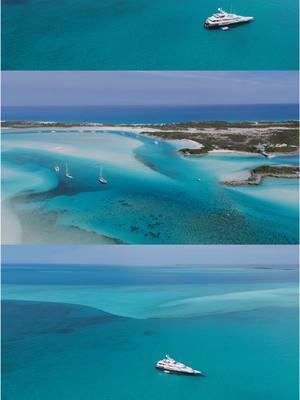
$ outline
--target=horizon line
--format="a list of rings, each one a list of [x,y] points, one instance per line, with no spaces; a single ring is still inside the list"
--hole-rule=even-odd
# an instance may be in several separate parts
[[[18,108],[33,107],[39,108],[50,107],[171,107],[169,106],[176,107],[186,107],[209,106],[255,106],[260,105],[264,106],[269,105],[299,105],[299,102],[277,102],[271,103],[267,102],[263,103],[242,103],[244,104],[236,103],[215,103],[183,104],[140,104],[93,104],[71,105],[65,105],[61,104],[57,105],[52,104],[44,105],[33,104],[29,105],[4,105],[2,104],[1,108],[10,107]]]
[[[179,267],[184,266],[188,267],[197,266],[238,266],[242,267],[253,266],[278,266],[282,265],[287,266],[298,266],[297,262],[291,262],[284,264],[281,262],[276,264],[272,262],[268,263],[256,264],[255,263],[243,264],[233,262],[224,264],[216,263],[200,264],[196,263],[162,264],[121,264],[123,263],[110,264],[86,263],[88,264],[83,263],[79,263],[65,262],[64,263],[58,262],[48,262],[43,263],[33,262],[13,262],[7,261],[9,262],[2,262],[2,266],[5,265],[31,265],[35,266],[37,265],[41,266],[46,265],[61,265],[84,266],[91,266],[108,267],[112,266],[133,267]]]

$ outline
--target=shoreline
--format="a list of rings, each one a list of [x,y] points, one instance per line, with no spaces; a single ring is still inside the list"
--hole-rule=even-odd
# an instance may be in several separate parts
[[[270,177],[274,178],[293,179],[299,179],[299,167],[295,167],[287,165],[275,166],[268,166],[264,165],[250,170],[250,176],[246,179],[228,181],[224,181],[223,184],[227,186],[245,186],[249,185],[256,186],[260,185],[264,180],[266,178]]]
[[[222,127],[226,126],[228,127],[233,126],[237,127],[248,126],[273,126],[290,124],[288,125],[300,124],[300,120],[294,119],[281,120],[277,121],[267,120],[243,121],[222,121],[218,120],[196,121],[188,121],[169,123],[170,122],[158,123],[114,123],[92,122],[78,122],[66,121],[67,122],[56,121],[23,120],[0,120],[2,127],[8,128],[12,127],[19,128],[28,126],[29,127],[43,127],[47,126],[66,127],[74,127],[78,126],[83,127],[115,127],[113,128],[122,127],[130,127],[143,128],[154,127],[155,130],[160,127],[163,131],[166,128],[180,128],[190,126],[193,130],[197,127],[209,127],[213,126]]]
[[[185,156],[201,156],[211,154],[224,154],[228,153],[260,155],[264,157],[269,158],[287,155],[295,155],[299,154],[299,141],[298,137],[299,125],[299,120],[293,120],[289,121],[282,121],[226,122],[218,121],[153,124],[114,124],[92,123],[73,123],[71,122],[63,123],[51,121],[2,121],[2,127],[3,133],[7,133],[7,130],[28,129],[52,129],[54,133],[59,133],[53,129],[79,129],[83,133],[92,131],[118,131],[122,130],[136,134],[171,141],[177,144],[183,143],[183,148],[176,149],[178,154]]]

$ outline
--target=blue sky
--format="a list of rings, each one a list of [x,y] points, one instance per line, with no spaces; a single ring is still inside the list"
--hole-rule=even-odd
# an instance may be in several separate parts
[[[190,105],[213,104],[247,104],[298,103],[298,73],[294,71],[3,71],[2,76],[2,105],[7,106],[31,106],[38,105],[43,106],[52,105],[57,106],[106,105]]]
[[[297,264],[299,255],[298,250],[298,246],[288,246],[282,245],[278,246],[250,245],[246,246],[240,245],[235,246],[231,245],[220,245],[216,246],[208,245],[194,245],[166,246],[142,245],[82,246],[63,246],[39,245],[35,246],[29,245],[9,246],[2,246],[2,263],[25,263],[50,264],[54,263],[63,264],[83,264],[126,265],[187,265],[191,264],[206,265],[212,264],[225,265],[263,265],[267,264],[276,265],[280,265]]]

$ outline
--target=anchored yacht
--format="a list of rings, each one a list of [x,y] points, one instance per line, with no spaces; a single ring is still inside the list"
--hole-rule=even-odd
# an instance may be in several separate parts
[[[180,362],[176,361],[167,355],[166,355],[164,359],[157,362],[155,366],[156,368],[161,370],[166,373],[176,374],[193,375],[203,375],[201,371],[195,370],[193,368],[189,367],[184,364]]]
[[[241,16],[234,14],[225,12],[222,8],[218,8],[218,12],[214,14],[205,21],[204,26],[205,28],[210,29],[222,29],[222,28],[241,24],[249,22],[255,19],[251,16]]]

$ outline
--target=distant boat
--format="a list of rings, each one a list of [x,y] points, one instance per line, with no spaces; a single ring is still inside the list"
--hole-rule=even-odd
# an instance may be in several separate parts
[[[56,173],[60,172],[60,168],[57,164],[54,168],[55,172],[58,172]]]
[[[155,139],[154,144],[157,145],[158,143],[157,139],[156,141]]]
[[[155,366],[156,368],[161,370],[166,373],[171,374],[169,373],[174,374],[195,375],[203,375],[202,371],[195,370],[192,368],[180,362],[176,361],[167,355],[166,355],[164,359],[157,362]]]
[[[270,154],[266,153],[268,152],[262,151],[261,153],[264,157],[269,158],[274,158],[274,155]]]
[[[108,182],[103,176],[103,169],[104,168],[100,167],[99,174],[99,179],[98,179],[101,184],[107,184]]]
[[[66,162],[65,172],[65,176],[69,179],[73,179],[74,177],[73,176],[69,174],[68,166]]]

